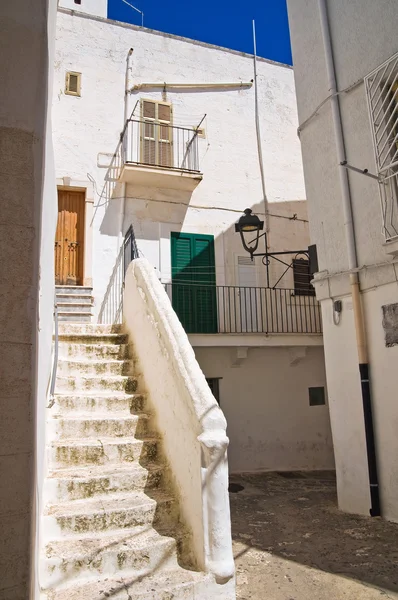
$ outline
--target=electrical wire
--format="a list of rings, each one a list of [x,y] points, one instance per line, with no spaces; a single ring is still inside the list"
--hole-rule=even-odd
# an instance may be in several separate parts
[[[331,94],[324,99],[311,114],[297,129],[297,134],[300,139],[301,131],[305,128],[308,123],[317,115],[319,110],[331,99],[336,96],[338,96],[342,94],[347,93],[362,83],[363,83],[363,77],[352,84],[340,91]]]

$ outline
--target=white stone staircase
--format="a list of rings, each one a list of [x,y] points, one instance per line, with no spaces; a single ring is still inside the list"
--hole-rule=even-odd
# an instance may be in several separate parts
[[[63,321],[75,323],[79,322],[84,323],[90,323],[92,316],[92,309],[93,303],[92,288],[85,286],[60,286],[56,285],[56,296],[58,311],[58,317],[59,321]]]
[[[146,405],[146,397],[140,390],[140,381],[134,370],[134,362],[129,360],[130,346],[118,327],[99,325],[61,324],[58,368],[55,404],[48,411],[48,476],[45,481],[44,498],[45,507],[41,525],[43,546],[40,563],[40,582],[43,600],[198,600],[210,600],[212,596],[206,575],[193,570],[188,535],[180,522],[178,504],[168,483],[168,469],[162,458],[161,445]]]

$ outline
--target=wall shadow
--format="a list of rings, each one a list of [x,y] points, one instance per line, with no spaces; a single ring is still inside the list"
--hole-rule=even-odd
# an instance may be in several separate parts
[[[230,495],[233,540],[235,545],[235,560],[241,560],[241,568],[245,563],[244,555],[252,549],[277,557],[337,576],[361,582],[367,586],[374,586],[398,593],[398,547],[396,542],[398,534],[398,524],[376,519],[340,512],[337,507],[335,476],[333,472],[287,472],[283,473],[244,474],[231,476],[231,481],[243,485],[244,491]],[[336,590],[331,579],[331,595]],[[290,594],[295,597],[293,581]],[[257,574],[262,575],[260,567]]]

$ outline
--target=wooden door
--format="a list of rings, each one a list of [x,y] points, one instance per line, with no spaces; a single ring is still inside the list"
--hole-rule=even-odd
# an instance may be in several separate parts
[[[58,285],[83,285],[84,232],[85,192],[77,191],[70,191],[58,190],[58,219],[55,243],[55,283]]]

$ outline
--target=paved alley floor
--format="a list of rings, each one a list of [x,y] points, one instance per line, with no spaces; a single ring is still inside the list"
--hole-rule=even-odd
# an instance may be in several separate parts
[[[345,514],[337,510],[334,474],[329,472],[270,474],[231,476],[230,481],[244,486],[244,490],[230,494],[233,542],[237,573],[237,599],[243,600],[359,600],[398,599],[398,525],[381,520]]]

